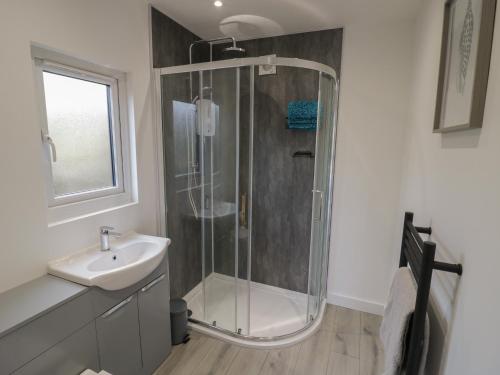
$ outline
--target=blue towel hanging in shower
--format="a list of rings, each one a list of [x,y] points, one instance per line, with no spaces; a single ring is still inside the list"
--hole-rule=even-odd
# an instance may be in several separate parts
[[[317,124],[317,115],[318,101],[292,101],[288,103],[288,118],[287,127],[290,129],[308,130],[312,131],[316,130]]]

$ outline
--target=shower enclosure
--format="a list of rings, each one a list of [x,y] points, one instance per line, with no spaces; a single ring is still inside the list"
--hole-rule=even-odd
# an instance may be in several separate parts
[[[171,238],[177,264],[173,264],[174,257],[170,255],[172,296],[185,298],[192,313],[190,320],[193,328],[250,346],[272,346],[292,342],[311,333],[319,325],[325,308],[327,271],[330,237],[338,84],[336,72],[330,67],[316,62],[270,56],[240,58],[156,69],[156,80],[162,133],[158,140],[163,166],[161,179],[164,190],[162,205],[165,233]],[[306,101],[315,105],[314,130],[288,130],[287,105],[293,101]],[[272,145],[269,140],[273,137],[288,137],[280,147]],[[276,74],[262,75],[274,69]],[[276,100],[277,92],[283,100]],[[295,253],[286,252],[293,247]]]

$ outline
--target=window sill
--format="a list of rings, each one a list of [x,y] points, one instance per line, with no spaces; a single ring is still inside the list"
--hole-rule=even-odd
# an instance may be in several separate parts
[[[130,194],[124,193],[84,201],[48,208],[48,227],[50,228],[76,221],[101,214],[133,206],[138,204],[138,201],[131,198]]]

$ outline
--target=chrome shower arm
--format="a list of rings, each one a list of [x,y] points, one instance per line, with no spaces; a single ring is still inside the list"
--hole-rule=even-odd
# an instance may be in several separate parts
[[[211,44],[220,44],[224,42],[231,41],[233,45],[233,47],[236,47],[236,41],[235,37],[222,37],[218,38],[205,40],[203,39],[195,41],[194,42],[190,44],[189,51],[189,64],[192,64],[192,50],[194,46],[200,44],[204,43]]]
[[[212,61],[212,45],[215,44],[220,44],[229,41],[231,41],[233,45],[233,48],[236,48],[236,41],[235,37],[222,37],[218,38],[205,40],[203,39],[192,42],[189,47],[189,64],[192,64],[192,51],[194,46],[200,44],[205,43],[209,44],[210,48],[210,61]],[[190,98],[192,102],[193,100],[192,76],[192,72],[190,72]]]

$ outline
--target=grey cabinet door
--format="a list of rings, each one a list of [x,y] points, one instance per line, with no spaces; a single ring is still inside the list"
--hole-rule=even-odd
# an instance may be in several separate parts
[[[137,295],[134,294],[106,312],[96,320],[97,336],[98,340],[101,368],[113,374],[122,375],[136,375],[141,373],[142,368],[141,352],[138,319],[138,314]]]
[[[94,321],[87,325],[37,357],[13,373],[13,375],[38,375],[42,374],[59,375],[76,375],[89,368],[95,371],[99,371],[97,347]]]
[[[168,275],[164,274],[154,280],[143,288],[138,292],[139,300],[139,315],[140,329],[144,374],[152,374],[166,358],[170,352],[171,346],[169,292],[169,284]]]

